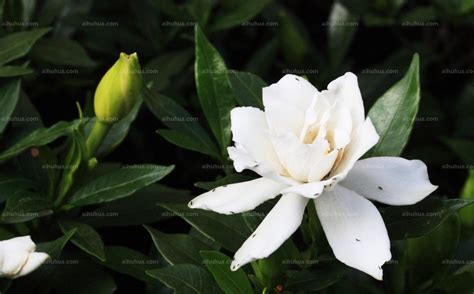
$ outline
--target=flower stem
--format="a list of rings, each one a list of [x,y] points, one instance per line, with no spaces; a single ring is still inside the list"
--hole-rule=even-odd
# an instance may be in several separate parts
[[[93,157],[100,146],[103,140],[112,126],[112,124],[96,119],[93,127],[86,141],[86,145],[88,150],[89,155],[89,159]]]

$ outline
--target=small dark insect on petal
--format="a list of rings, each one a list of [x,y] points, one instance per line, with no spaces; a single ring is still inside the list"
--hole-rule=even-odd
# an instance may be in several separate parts
[[[250,237],[254,238],[256,235],[257,234],[254,234]]]
[[[294,78],[298,81],[300,81],[298,77],[297,79],[296,77]]]
[[[360,239],[356,239],[358,238],[354,239],[358,242],[360,242]]]
[[[235,214],[235,212],[231,211],[228,212],[231,214]]]
[[[215,192],[217,190],[215,188],[211,190],[211,192]]]
[[[314,196],[316,196],[320,195],[320,193],[315,193]]]
[[[381,186],[378,186],[379,191],[380,190],[384,190],[383,189]]]
[[[381,270],[382,270],[382,267],[380,266],[377,267]]]

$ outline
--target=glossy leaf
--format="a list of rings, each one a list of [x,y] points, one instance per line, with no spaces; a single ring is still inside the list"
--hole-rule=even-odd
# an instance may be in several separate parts
[[[155,279],[159,280],[170,288],[174,289],[174,294],[183,294],[194,293],[198,294],[205,293],[221,293],[221,292],[209,274],[203,269],[194,265],[177,265],[160,269],[156,269],[147,271],[147,274]]]
[[[61,255],[61,253],[69,240],[73,237],[76,231],[74,228],[73,230],[66,231],[63,236],[55,240],[43,243],[39,243],[36,248],[37,253],[38,252],[43,252],[47,253],[50,257],[54,259],[58,259]]]
[[[414,54],[413,58],[410,66],[404,77],[380,97],[369,111],[368,115],[371,119],[380,137],[378,142],[369,153],[368,157],[381,156],[399,156],[407,143],[418,111],[420,96],[419,67],[419,59],[418,54]]]
[[[71,206],[79,206],[102,203],[111,201],[131,195],[136,191],[153,183],[161,179],[172,171],[175,166],[139,165],[119,169],[104,175],[86,184],[77,191],[71,198],[69,202]]]
[[[227,29],[232,27],[241,25],[248,21],[254,17],[262,11],[272,0],[262,0],[260,1],[247,0],[243,1],[232,1],[230,6],[226,10],[222,15],[218,17],[212,29],[219,30]]]
[[[241,268],[235,272],[230,270],[230,265],[232,260],[224,254],[217,251],[202,251],[201,254],[204,263],[207,268],[211,273],[219,286],[220,289],[225,293],[229,294],[240,293],[244,294],[254,292],[251,285],[244,270]]]
[[[200,103],[204,113],[212,131],[218,142],[221,149],[221,153],[224,153],[225,148],[229,145],[231,136],[230,125],[230,110],[235,107],[234,97],[228,75],[228,70],[222,58],[219,53],[208,40],[200,28],[196,25],[195,30],[196,57],[195,72],[196,86]]]
[[[8,198],[5,209],[3,210],[2,217],[3,222],[8,223],[16,223],[29,221],[38,218],[48,215],[53,214],[52,208],[52,204],[45,198],[40,195],[34,193],[29,191],[20,191]]]
[[[20,79],[16,79],[7,81],[0,86],[0,135],[4,131],[9,122],[10,122],[11,116],[14,111],[20,96]]]
[[[345,267],[340,264],[336,263],[334,264],[319,264],[313,269],[304,270],[300,271],[288,271],[287,274],[288,278],[284,286],[289,290],[306,291],[316,291],[321,290],[337,282],[343,278],[345,273]]]
[[[233,71],[229,73],[229,76],[234,94],[236,99],[240,106],[251,106],[263,109],[262,92],[262,88],[267,86],[266,82],[259,77],[251,73],[245,72]]]
[[[90,67],[96,65],[96,64],[89,56],[81,44],[71,39],[59,38],[46,39],[48,40],[41,40],[35,44],[31,51],[30,55],[37,60],[53,64],[81,67]]]
[[[5,77],[14,77],[21,76],[33,73],[34,72],[33,69],[21,66],[3,66],[1,67],[0,68],[0,77],[4,78]]]
[[[416,204],[408,206],[392,206],[381,208],[380,210],[388,231],[391,240],[398,240],[422,236],[434,230],[449,216],[457,212],[457,211],[474,203],[474,201],[471,201],[459,199],[442,199],[434,197],[430,197]]]
[[[77,128],[80,122],[79,120],[69,122],[59,122],[49,128],[41,128],[34,131],[25,137],[19,140],[6,150],[1,152],[0,153],[0,162],[5,161],[19,154],[29,148],[35,146],[40,146],[45,145],[54,141],[60,137],[72,133],[73,130]]]
[[[199,252],[202,250],[210,250],[211,248],[205,243],[191,236],[184,234],[169,234],[163,233],[148,226],[144,226],[152,238],[154,244],[163,257],[172,265],[181,264],[193,264],[201,267],[202,264]]]
[[[28,53],[35,42],[48,32],[51,29],[47,28],[43,28],[39,29],[35,29],[30,31],[24,31],[10,34],[0,39],[0,65],[2,65],[21,57]]]
[[[210,182],[197,182],[194,184],[196,187],[204,189],[208,191],[221,186],[236,183],[253,180],[251,179],[255,179],[249,176],[241,174],[230,174],[218,180]]]
[[[78,222],[70,221],[62,221],[59,223],[62,231],[65,233],[74,229],[77,230],[71,240],[74,244],[80,248],[85,252],[97,258],[102,261],[105,261],[105,253],[104,244],[100,236],[93,228],[86,224]]]
[[[231,251],[235,252],[252,233],[246,224],[241,215],[222,215],[212,212],[201,210],[196,210],[190,209],[183,205],[169,204],[160,204],[164,207],[176,215],[182,218],[205,235],[221,244],[222,246]]]

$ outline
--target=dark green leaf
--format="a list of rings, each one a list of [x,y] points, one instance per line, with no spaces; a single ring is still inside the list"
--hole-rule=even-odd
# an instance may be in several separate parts
[[[231,271],[230,269],[231,259],[227,256],[217,251],[202,251],[201,254],[203,261],[207,268],[211,273],[219,286],[219,288],[223,290],[223,292],[228,294],[239,293],[245,294],[248,293],[252,293],[253,291],[252,287],[248,279],[246,274],[242,268],[236,271]]]
[[[230,144],[230,111],[235,105],[233,93],[229,79],[227,67],[219,53],[211,44],[198,26],[195,26],[195,33],[196,56],[195,71],[196,86],[201,106],[213,133],[219,143],[221,149],[221,153],[224,153],[225,148]]]
[[[133,196],[120,199],[110,202],[92,211],[83,213],[80,220],[89,224],[95,227],[114,226],[129,226],[146,224],[155,222],[169,217],[169,212],[157,204],[162,203],[182,203],[190,200],[189,192],[171,188],[158,184],[153,184],[134,193]]]
[[[336,264],[318,264],[315,268],[310,270],[294,271],[288,271],[287,274],[288,278],[285,284],[285,288],[289,290],[300,291],[315,291],[323,289],[337,282],[342,279],[345,273],[345,267],[340,264],[334,263]]]
[[[434,197],[429,197],[416,204],[408,206],[392,206],[381,208],[380,210],[385,222],[391,240],[398,240],[422,236],[434,230],[449,216],[455,213],[462,208],[474,203],[473,201],[457,199],[442,199]]]
[[[79,206],[102,203],[111,201],[131,195],[136,191],[153,183],[161,179],[172,171],[175,166],[141,165],[137,165],[135,166],[130,166],[119,169],[102,176],[88,183],[82,187],[71,197],[70,202],[71,206]]]
[[[170,288],[174,289],[174,294],[182,294],[195,293],[199,294],[206,293],[221,293],[221,292],[210,275],[203,269],[193,265],[177,265],[160,269],[156,269],[147,271],[147,274],[152,277],[161,281]]]
[[[252,233],[246,224],[241,215],[222,215],[212,212],[201,210],[192,210],[183,205],[169,204],[160,204],[164,207],[176,215],[182,218],[205,235],[223,245],[222,246],[231,251],[236,251],[251,234]]]
[[[34,59],[53,64],[81,67],[89,67],[97,65],[88,55],[82,46],[74,40],[62,38],[51,38],[53,39],[39,40],[32,49],[30,54]]]
[[[147,275],[146,272],[160,266],[157,260],[152,259],[145,255],[140,252],[125,247],[113,246],[105,246],[106,257],[106,261],[101,263],[102,265],[115,271],[124,274],[128,275],[142,281],[149,283],[156,283],[156,281],[152,278]]]
[[[65,233],[74,229],[77,229],[71,241],[77,246],[87,253],[97,258],[102,261],[105,261],[105,255],[104,244],[100,236],[93,228],[86,224],[78,222],[68,221],[62,221],[59,223],[62,231]]]
[[[4,131],[11,119],[11,116],[14,111],[20,96],[20,79],[14,79],[3,83],[0,87],[0,135]]]
[[[258,108],[263,109],[262,92],[262,88],[268,85],[259,77],[251,73],[243,72],[233,71],[229,73],[229,76],[234,94],[236,99],[241,106],[253,106]]]
[[[38,252],[43,252],[47,253],[50,257],[54,259],[58,259],[61,255],[61,253],[63,249],[67,243],[74,235],[76,231],[77,230],[73,229],[72,230],[65,232],[63,236],[53,241],[38,244],[36,250]]]
[[[33,73],[34,72],[33,69],[24,67],[22,66],[4,66],[0,67],[0,77],[14,77],[21,76]]]
[[[77,120],[70,122],[59,122],[49,128],[44,128],[38,129],[34,131],[25,137],[19,140],[6,150],[0,153],[0,162],[5,161],[15,156],[29,148],[35,146],[40,146],[45,145],[53,141],[62,136],[72,133],[73,130],[77,128],[81,121]]]
[[[159,133],[172,143],[184,148],[190,149],[196,151],[215,157],[218,157],[218,152],[214,143],[199,123],[197,117],[194,117],[172,99],[163,95],[153,93],[152,91],[145,89],[144,93],[145,101],[150,110],[161,122],[175,131],[163,130],[159,131]]]
[[[202,264],[199,252],[202,250],[210,250],[211,248],[206,244],[195,238],[185,234],[169,234],[163,233],[148,226],[144,226],[150,234],[157,249],[161,254],[171,265],[180,264],[193,264],[198,266],[202,266]]]
[[[404,77],[380,97],[370,110],[368,114],[372,121],[380,137],[378,142],[369,153],[368,157],[381,156],[399,156],[407,143],[418,111],[420,96],[419,71],[419,59],[418,54],[414,54],[413,58],[410,66]]]
[[[249,176],[241,174],[230,174],[221,179],[215,181],[209,182],[197,182],[194,184],[195,186],[209,191],[215,188],[225,185],[236,183],[253,180],[253,178]]]
[[[460,139],[448,138],[450,139],[443,139],[443,142],[447,144],[466,164],[470,165],[474,164],[474,140]]]
[[[10,197],[18,192],[23,190],[27,190],[34,187],[35,183],[29,179],[17,174],[2,172],[0,175],[0,204],[6,200]]]
[[[39,29],[35,29],[30,31],[24,31],[10,34],[0,39],[0,65],[2,65],[21,57],[28,53],[34,43],[44,35],[51,29],[48,28],[43,28]]]
[[[30,221],[30,220],[42,217],[53,213],[52,208],[52,204],[43,197],[42,196],[29,191],[20,191],[8,198],[5,209],[2,214],[2,218],[3,222],[8,223],[14,223]]]
[[[263,0],[259,1],[249,0],[245,0],[243,1],[231,1],[231,3],[224,13],[218,17],[213,27],[214,30],[221,30],[230,28],[235,26],[239,26],[243,25],[262,11],[265,6],[269,4],[273,0]]]

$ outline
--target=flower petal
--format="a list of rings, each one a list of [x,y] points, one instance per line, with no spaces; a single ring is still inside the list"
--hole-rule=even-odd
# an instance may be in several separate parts
[[[308,177],[308,182],[312,182],[319,181],[325,177],[331,170],[335,163],[337,158],[340,151],[337,150],[333,150],[327,154],[322,157],[317,163],[312,166]]]
[[[275,251],[297,230],[301,223],[306,205],[309,200],[294,194],[287,194],[282,196],[278,202],[265,218],[256,230],[243,244],[239,250],[235,253],[233,261],[231,265],[231,270],[235,271],[244,265],[255,260],[265,258]]]
[[[437,186],[432,185],[429,179],[426,165],[421,160],[409,160],[398,157],[374,157],[357,161],[346,177],[340,184],[348,188],[369,199],[383,203],[393,205],[410,205],[420,201],[437,189]]]
[[[351,139],[352,129],[352,123],[351,114],[348,108],[344,106],[339,106],[338,102],[331,111],[329,119],[326,125],[327,132],[326,136],[330,144],[332,149],[341,149],[345,147],[349,143]]]
[[[328,179],[328,180],[312,182],[307,183],[299,185],[294,185],[285,189],[284,188],[281,192],[282,194],[293,193],[297,194],[304,197],[313,199],[319,197],[323,192],[323,190],[327,187],[331,187],[334,182],[334,179]]]
[[[3,262],[2,267],[0,271],[4,275],[8,277],[14,276],[16,274],[20,271],[26,262],[30,253],[34,251],[36,247],[30,236],[22,236],[0,242],[0,249],[3,254]]]
[[[328,241],[337,259],[349,266],[355,268],[364,272],[381,281],[383,274],[382,266],[385,262],[391,259],[390,246],[390,242],[386,228],[382,218],[376,207],[368,200],[354,192],[338,185],[331,191],[325,191],[324,194],[314,200],[317,212]]]
[[[236,144],[236,149],[229,150],[229,155],[234,161],[234,165],[237,171],[241,171],[245,168],[251,168],[262,163],[269,169],[281,173],[282,169],[269,137],[269,129],[263,111],[257,108],[251,107],[236,107],[231,112],[231,125],[233,140]]]
[[[188,206],[193,209],[197,208],[207,210],[209,210],[223,214],[231,214],[245,212],[253,209],[262,203],[279,195],[281,190],[288,186],[263,177],[254,180],[218,187],[195,198],[189,202]]]
[[[34,271],[35,270],[45,262],[49,257],[49,255],[45,253],[35,252],[32,253],[31,252],[26,263],[22,268],[21,271],[12,277],[13,279],[21,277],[26,275]]]
[[[353,166],[356,161],[378,142],[379,137],[372,123],[370,118],[367,118],[365,122],[358,126],[352,134],[350,144],[345,147],[342,159],[337,166],[335,166],[330,175],[331,177],[335,177],[339,180],[345,177],[350,170]]]
[[[279,136],[291,132],[297,136],[299,136],[304,124],[305,117],[305,113],[311,104],[314,96],[317,92],[316,88],[304,78],[289,74],[281,78],[278,82],[267,87],[263,88],[263,103],[265,107],[265,113],[268,124],[273,134]]]
[[[327,99],[331,103],[337,103],[346,106],[350,111],[352,119],[353,125],[356,127],[363,123],[365,115],[363,102],[360,90],[358,85],[357,76],[350,72],[347,72],[346,74],[334,80],[328,84],[327,90],[321,92]]]
[[[272,138],[273,145],[281,163],[292,178],[302,182],[307,182],[310,171],[314,165],[321,161],[322,159],[327,153],[329,149],[329,144],[325,139],[317,140],[310,144],[304,144],[292,133],[288,133],[284,135]]]

